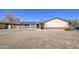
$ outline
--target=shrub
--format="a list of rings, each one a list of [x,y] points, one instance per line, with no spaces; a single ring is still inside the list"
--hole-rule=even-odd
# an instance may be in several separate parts
[[[64,29],[67,31],[72,31],[73,29],[69,27],[69,28]]]

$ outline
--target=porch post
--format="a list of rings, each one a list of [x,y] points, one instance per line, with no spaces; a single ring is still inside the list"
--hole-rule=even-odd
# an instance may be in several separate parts
[[[11,24],[8,24],[8,29],[11,29]]]
[[[39,29],[41,29],[41,24],[39,24]]]

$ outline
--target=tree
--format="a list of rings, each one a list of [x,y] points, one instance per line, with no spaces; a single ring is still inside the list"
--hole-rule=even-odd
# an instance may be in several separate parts
[[[70,25],[72,26],[79,25],[79,21],[74,19],[70,21]]]
[[[5,21],[9,20],[11,24],[12,23],[20,23],[20,19],[18,17],[11,13],[7,13],[6,15],[5,13],[5,18],[4,19]]]

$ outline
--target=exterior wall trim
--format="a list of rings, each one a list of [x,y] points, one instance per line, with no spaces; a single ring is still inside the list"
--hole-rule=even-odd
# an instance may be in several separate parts
[[[45,27],[45,29],[67,29],[69,27]]]

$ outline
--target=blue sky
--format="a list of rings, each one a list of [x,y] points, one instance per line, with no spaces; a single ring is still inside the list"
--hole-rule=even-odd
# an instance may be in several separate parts
[[[38,21],[47,20],[52,18],[57,17],[68,19],[79,19],[79,9],[8,9],[10,10],[6,9],[1,9],[0,12],[0,19],[3,18],[4,15],[8,12],[12,13],[17,16],[21,18],[21,21],[23,19],[27,21]]]

